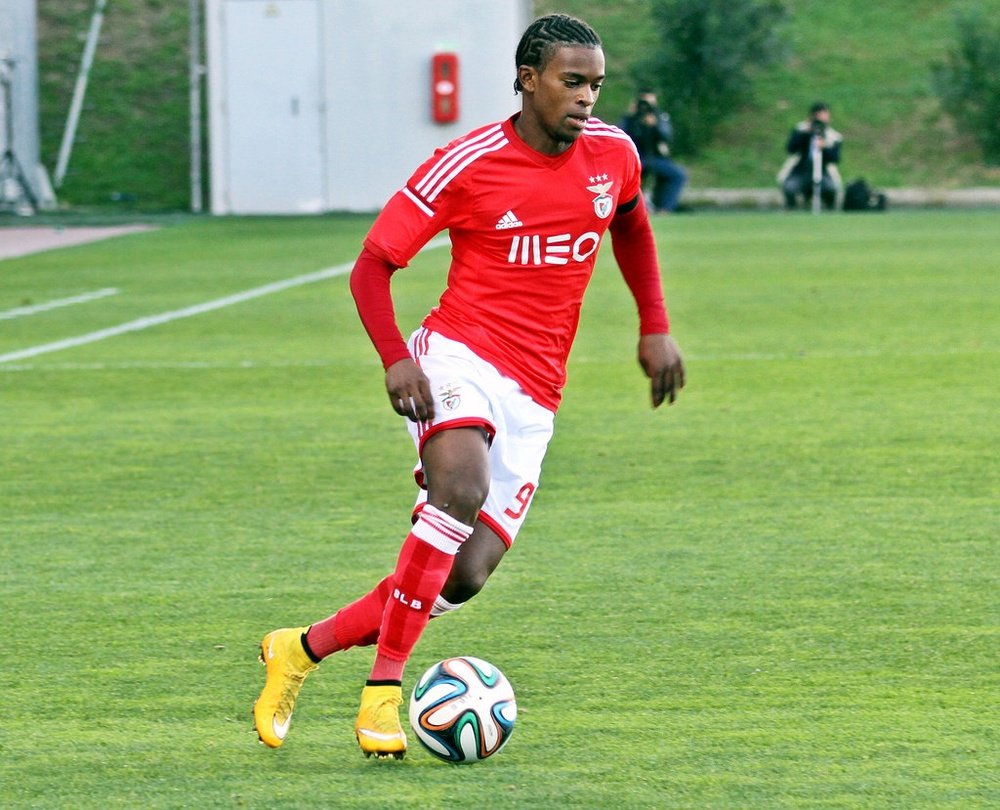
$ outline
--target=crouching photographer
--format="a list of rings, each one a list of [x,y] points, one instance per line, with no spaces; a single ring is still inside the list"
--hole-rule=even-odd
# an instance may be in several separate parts
[[[778,175],[787,209],[796,209],[800,200],[808,208],[813,201],[814,187],[818,186],[823,207],[830,211],[835,208],[842,183],[838,168],[843,136],[830,125],[830,109],[825,103],[818,102],[812,105],[808,119],[798,123],[791,131],[786,146],[787,158]]]

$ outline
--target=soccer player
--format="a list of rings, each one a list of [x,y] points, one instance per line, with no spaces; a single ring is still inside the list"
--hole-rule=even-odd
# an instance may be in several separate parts
[[[260,642],[267,680],[253,710],[259,739],[271,748],[283,744],[303,679],[328,655],[356,646],[377,645],[370,677],[362,693],[354,732],[365,756],[402,758],[407,742],[399,717],[404,666],[429,619],[455,609],[479,592],[517,536],[534,495],[566,375],[566,363],[602,236],[610,229],[614,256],[637,303],[640,329],[637,359],[651,382],[652,406],[673,401],[684,382],[684,363],[668,329],[655,244],[641,192],[639,156],[626,133],[591,116],[606,74],[601,39],[586,22],[556,13],[536,20],[526,29],[517,49],[515,91],[523,94],[520,114],[474,131],[436,151],[389,201],[369,231],[349,280],[360,317],[383,364],[390,407],[405,418],[419,456],[415,474],[420,493],[394,570],[360,598],[313,625],[271,631]],[[442,229],[448,229],[453,251],[447,284],[439,303],[405,343],[397,325],[390,290],[390,278]]]

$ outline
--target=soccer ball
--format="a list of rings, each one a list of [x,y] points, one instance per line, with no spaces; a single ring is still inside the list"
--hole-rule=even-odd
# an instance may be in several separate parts
[[[507,743],[513,730],[517,712],[514,692],[508,680],[498,668],[479,658],[464,656],[446,659],[435,664],[426,671],[414,686],[409,705],[409,721],[418,739],[428,751],[443,760],[456,763],[473,763],[494,755]]]

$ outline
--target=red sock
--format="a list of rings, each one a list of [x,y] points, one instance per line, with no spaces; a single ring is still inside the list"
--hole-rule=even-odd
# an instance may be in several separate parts
[[[347,605],[328,618],[311,626],[306,635],[306,642],[314,657],[320,660],[335,652],[355,646],[369,646],[377,641],[379,631],[386,602],[392,590],[392,576],[387,576],[374,589],[357,600]]]
[[[378,652],[371,673],[371,680],[401,680],[403,667],[429,620],[430,611],[448,576],[458,549],[471,533],[473,529],[434,507],[427,504],[421,512],[418,520],[403,544],[392,579],[393,587],[384,610],[378,640]]]

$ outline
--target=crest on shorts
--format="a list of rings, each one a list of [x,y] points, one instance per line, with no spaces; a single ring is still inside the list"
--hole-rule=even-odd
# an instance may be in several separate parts
[[[460,390],[458,386],[450,386],[442,388],[439,392],[439,396],[443,408],[447,411],[454,411],[459,407],[461,400]]]
[[[608,193],[615,181],[608,181],[608,176],[605,174],[600,174],[589,178],[592,185],[587,186],[587,190],[597,195],[593,200],[594,210],[598,217],[602,219],[607,218],[612,213],[613,205],[613,198]]]

